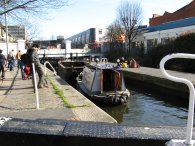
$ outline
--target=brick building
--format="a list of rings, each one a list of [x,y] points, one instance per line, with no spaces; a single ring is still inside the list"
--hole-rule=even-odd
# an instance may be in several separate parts
[[[157,14],[153,14],[153,16],[154,17],[150,18],[149,23],[150,26],[153,26],[160,25],[160,24],[172,21],[174,21],[187,18],[191,17],[195,17],[195,0],[192,1],[192,2],[176,11],[172,13],[170,13],[166,11],[165,12],[162,16],[161,16]]]
[[[153,14],[153,18],[150,18],[150,26],[145,29],[143,29],[139,35],[135,37],[134,43],[139,44],[143,44],[144,48],[144,52],[146,53],[151,49],[155,47],[159,44],[165,44],[172,40],[176,39],[177,37],[191,33],[195,33],[195,0],[192,1],[192,2],[176,11],[172,13],[166,12],[165,12],[163,16],[161,16],[157,14]]]

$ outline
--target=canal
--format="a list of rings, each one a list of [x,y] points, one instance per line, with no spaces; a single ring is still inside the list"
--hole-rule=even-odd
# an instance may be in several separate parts
[[[131,94],[127,104],[123,105],[114,106],[102,105],[95,103],[98,106],[111,116],[116,119],[119,124],[131,126],[149,126],[147,127],[156,126],[186,126],[187,122],[188,110],[188,98],[184,98],[176,97],[167,93],[166,91],[161,92],[157,92],[150,87],[144,86],[140,84],[134,83],[131,81],[128,81],[126,85],[129,90],[130,90]],[[76,88],[75,84],[69,83],[70,84],[75,88]],[[128,85],[128,82],[132,83]]]
[[[185,99],[178,98],[176,97],[172,97],[168,95],[158,94],[160,93],[155,93],[155,91],[151,91],[145,90],[139,87],[137,87],[131,88],[133,87],[128,85],[127,87],[130,91],[131,92],[131,96],[128,101],[129,102],[125,105],[115,106],[107,106],[99,105],[102,109],[117,120],[119,124],[131,126],[150,126],[148,127],[155,126],[186,126],[187,121],[188,107],[188,101]]]

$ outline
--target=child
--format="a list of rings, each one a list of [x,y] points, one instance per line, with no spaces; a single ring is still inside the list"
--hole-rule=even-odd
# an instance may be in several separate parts
[[[23,78],[24,79],[30,78],[29,74],[30,76],[30,68],[27,64],[24,69],[24,73]]]

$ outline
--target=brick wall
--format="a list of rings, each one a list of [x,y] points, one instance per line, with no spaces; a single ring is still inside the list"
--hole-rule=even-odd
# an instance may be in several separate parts
[[[164,16],[160,16],[155,18],[153,17],[154,18],[150,18],[149,23],[150,26],[153,26],[161,24],[166,22],[173,21],[186,18],[191,17],[195,17],[195,0],[193,0],[191,3],[172,13],[165,12],[163,15]]]

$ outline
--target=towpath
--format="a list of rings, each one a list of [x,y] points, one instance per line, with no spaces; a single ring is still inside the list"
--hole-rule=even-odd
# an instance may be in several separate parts
[[[114,123],[117,121],[102,110],[64,81],[57,76],[54,75],[51,71],[47,70],[47,78],[49,86],[48,88],[44,88],[38,89],[39,101],[39,109],[36,108],[36,96],[33,88],[32,79],[22,80],[21,75],[21,71],[15,67],[14,71],[7,70],[5,74],[5,79],[0,81],[0,117],[22,118],[25,119],[57,119],[89,121],[102,122]],[[56,91],[61,92],[60,94],[57,94]],[[59,97],[63,97],[65,102]]]

